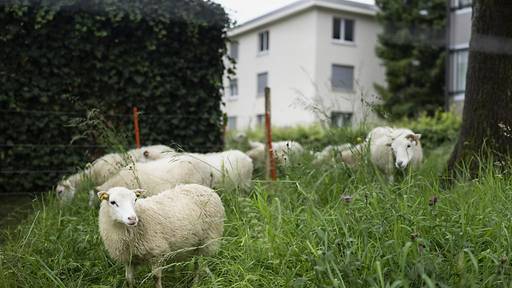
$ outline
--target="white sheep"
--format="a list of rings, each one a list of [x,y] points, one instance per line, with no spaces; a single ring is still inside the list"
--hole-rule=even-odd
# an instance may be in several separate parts
[[[377,127],[369,133],[364,143],[356,146],[352,149],[342,152],[342,159],[348,166],[356,166],[360,161],[365,151],[368,150],[370,154],[370,161],[392,181],[395,168],[403,170],[409,166],[413,168],[417,168],[421,164],[423,157],[422,147],[420,142],[421,134],[416,134],[409,129],[401,128]]]
[[[251,183],[253,167],[252,160],[242,152],[237,150],[223,151],[225,152],[203,154],[195,153],[171,153],[165,158],[146,163],[138,163],[129,166],[123,169],[104,183],[96,188],[96,190],[107,190],[113,187],[122,186],[133,189],[140,188],[147,190],[149,195],[153,195],[157,194],[161,191],[172,188],[179,184],[201,184],[212,188],[216,187],[218,188],[223,187],[227,189],[238,187],[244,189],[248,189]]]
[[[210,187],[213,187],[214,176],[209,165],[204,161],[190,155],[178,153],[173,153],[166,158],[144,163],[134,163],[122,169],[116,174],[102,184],[96,187],[95,191],[106,191],[115,187],[126,187],[130,189],[135,189],[140,188],[146,190],[148,195],[155,195],[165,190],[171,189],[180,184],[198,184]],[[94,191],[90,191],[93,196]]]
[[[421,134],[416,134],[409,129],[401,128],[392,128],[386,127],[387,131],[385,132],[380,130],[372,134],[369,140],[370,146],[370,158],[371,162],[392,180],[395,167],[402,170],[410,166],[413,168],[419,167],[422,161],[423,155],[422,147],[420,142]]]
[[[210,167],[213,178],[211,187],[223,187],[228,189],[238,187],[244,189],[248,189],[251,184],[253,168],[253,163],[251,158],[244,153],[238,150],[231,150],[222,152],[203,154],[187,154],[205,163]]]
[[[295,157],[304,153],[304,149],[300,143],[293,141],[280,141],[276,142],[272,142],[272,148],[274,152],[274,156],[277,164],[284,165],[288,164],[291,157]],[[258,142],[250,141],[251,150],[247,151],[246,154],[252,159],[254,163],[258,163],[261,165],[264,163],[266,155],[265,146],[263,143]]]
[[[194,256],[214,256],[220,248],[225,212],[220,198],[212,189],[199,185],[179,185],[173,189],[145,199],[138,199],[140,191],[119,187],[97,193],[101,201],[99,216],[99,231],[104,244],[110,256],[115,260],[125,265],[127,282],[129,287],[134,287],[134,264],[150,264],[155,278],[155,287],[162,287],[161,278],[162,267],[167,261],[178,262],[189,260]]]
[[[73,199],[79,184],[85,179],[88,179],[92,181],[95,186],[103,183],[112,176],[131,163],[152,161],[163,158],[169,153],[174,152],[174,149],[164,145],[154,145],[130,150],[126,153],[112,153],[104,155],[87,166],[83,171],[76,173],[61,181],[57,184],[56,191],[58,197],[64,202],[68,202]]]
[[[152,146],[147,146],[136,149],[130,150],[128,153],[132,155],[136,160],[136,162],[143,162],[152,161],[164,158],[170,154],[175,152],[175,150],[165,145],[150,145]]]
[[[316,165],[337,159],[341,158],[342,152],[346,151],[344,150],[348,150],[354,145],[350,144],[343,144],[341,145],[329,145],[326,147],[320,152],[314,153],[315,160],[313,162],[314,165]]]

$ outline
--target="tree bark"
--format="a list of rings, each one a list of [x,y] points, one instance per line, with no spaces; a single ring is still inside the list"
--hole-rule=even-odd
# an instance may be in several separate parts
[[[466,94],[463,112],[463,120],[458,142],[455,147],[448,164],[449,171],[454,173],[463,162],[474,174],[482,162],[477,160],[489,160],[490,156],[495,161],[505,161],[512,150],[512,0],[474,0],[472,32],[469,53],[468,71],[466,85]]]

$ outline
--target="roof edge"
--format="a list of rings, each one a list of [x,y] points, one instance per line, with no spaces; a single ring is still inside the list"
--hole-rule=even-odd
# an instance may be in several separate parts
[[[257,29],[262,26],[276,22],[284,18],[289,17],[307,10],[318,7],[365,15],[371,16],[375,16],[377,12],[377,8],[375,5],[360,3],[348,0],[299,0],[283,7],[269,12],[253,19],[245,22],[233,28],[228,31],[228,36],[231,37],[237,36],[251,31]]]

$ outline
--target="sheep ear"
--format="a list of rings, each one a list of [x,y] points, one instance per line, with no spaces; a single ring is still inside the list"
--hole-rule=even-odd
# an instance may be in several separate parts
[[[422,134],[415,134],[416,139],[419,140],[421,139]]]
[[[143,156],[147,158],[149,155],[149,151],[145,150],[143,153]]]
[[[135,193],[136,197],[140,197],[144,195],[146,192],[146,190],[144,189],[136,189],[132,191]]]
[[[109,197],[109,196],[108,192],[104,191],[101,191],[97,193],[97,195],[101,202],[102,201],[108,201]]]
[[[419,134],[409,134],[408,136],[407,134],[405,138],[410,141],[418,142],[419,140],[420,139],[416,136]],[[421,135],[420,136],[421,138]]]

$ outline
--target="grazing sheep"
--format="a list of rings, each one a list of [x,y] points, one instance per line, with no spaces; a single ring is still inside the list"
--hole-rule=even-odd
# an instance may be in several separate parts
[[[173,189],[145,199],[138,199],[140,191],[117,187],[97,193],[101,203],[99,214],[99,231],[104,244],[109,254],[114,260],[124,264],[126,271],[126,278],[129,288],[134,286],[134,265],[150,264],[155,278],[155,287],[162,287],[161,278],[162,267],[166,261],[177,262],[186,261],[195,256],[211,256],[216,254],[220,247],[220,241],[223,234],[224,208],[219,196],[211,189],[200,185],[179,185]]]
[[[150,145],[152,146],[147,146],[136,149],[130,150],[128,153],[132,155],[136,160],[136,162],[145,162],[152,161],[167,157],[168,154],[175,152],[175,150],[167,146],[163,145]]]
[[[348,150],[354,145],[351,144],[344,144],[335,146],[334,145],[330,145],[326,147],[320,152],[314,153],[315,159],[313,162],[314,165],[316,165],[330,161],[340,158],[343,151]]]
[[[281,141],[277,142],[272,142],[272,147],[274,152],[274,156],[278,164],[282,165],[286,165],[289,161],[290,156],[299,155],[303,154],[304,152],[302,145],[297,142],[293,141]],[[265,144],[258,142],[250,141],[250,145],[252,149],[245,153],[254,161],[252,162],[256,163],[263,164],[265,160]]]
[[[395,168],[400,169],[404,169],[410,166],[414,168],[418,167],[421,163],[423,156],[420,140],[421,136],[408,129],[402,128],[377,127],[369,133],[364,143],[356,146],[352,149],[342,152],[342,159],[348,166],[355,166],[360,162],[360,158],[365,150],[368,149],[370,154],[370,161],[392,181]]]
[[[136,163],[123,169],[100,186],[96,187],[96,191],[104,191],[114,187],[121,186],[133,189],[138,188],[145,189],[149,195],[155,195],[165,190],[170,189],[179,184],[198,184],[213,188],[214,187],[222,187],[226,188],[239,187],[243,189],[248,189],[251,183],[253,167],[252,160],[242,152],[237,150],[232,150],[223,152],[203,154],[193,153],[171,153],[165,158],[146,163]],[[90,191],[91,195],[94,195],[94,191]]]
[[[360,163],[363,156],[367,147],[364,143],[353,146],[352,146],[348,149],[341,152],[341,159],[343,163],[350,167],[355,167]]]
[[[106,191],[112,188],[121,186],[131,189],[140,188],[146,190],[148,195],[155,195],[165,190],[171,189],[180,184],[200,184],[205,186],[212,187],[214,181],[210,166],[205,162],[192,156],[184,154],[177,153],[166,158],[144,163],[134,163],[122,169],[104,183],[96,187],[96,191]],[[93,195],[93,191],[89,192]]]
[[[175,150],[165,145],[153,145],[131,150],[126,153],[113,153],[107,154],[96,160],[92,163],[84,170],[72,175],[58,183],[56,188],[57,196],[64,202],[68,202],[72,200],[80,182],[87,178],[91,180],[96,185],[102,184],[113,175],[120,171],[124,167],[132,163],[139,162],[146,162],[156,160],[165,157],[169,152],[173,152]]]
[[[251,184],[253,168],[253,163],[251,158],[244,153],[238,150],[223,151],[225,152],[202,154],[187,154],[191,157],[195,157],[199,160],[207,164],[210,168],[213,179],[211,187],[220,187],[229,188],[238,187],[244,189],[248,189]]]
[[[415,134],[412,130],[401,128],[393,128],[385,127],[389,130],[385,133],[381,133],[382,130],[372,134],[369,140],[370,146],[370,159],[373,164],[392,179],[395,168],[403,170],[409,166],[413,168],[419,167],[423,158],[423,153],[420,141],[421,134]]]

